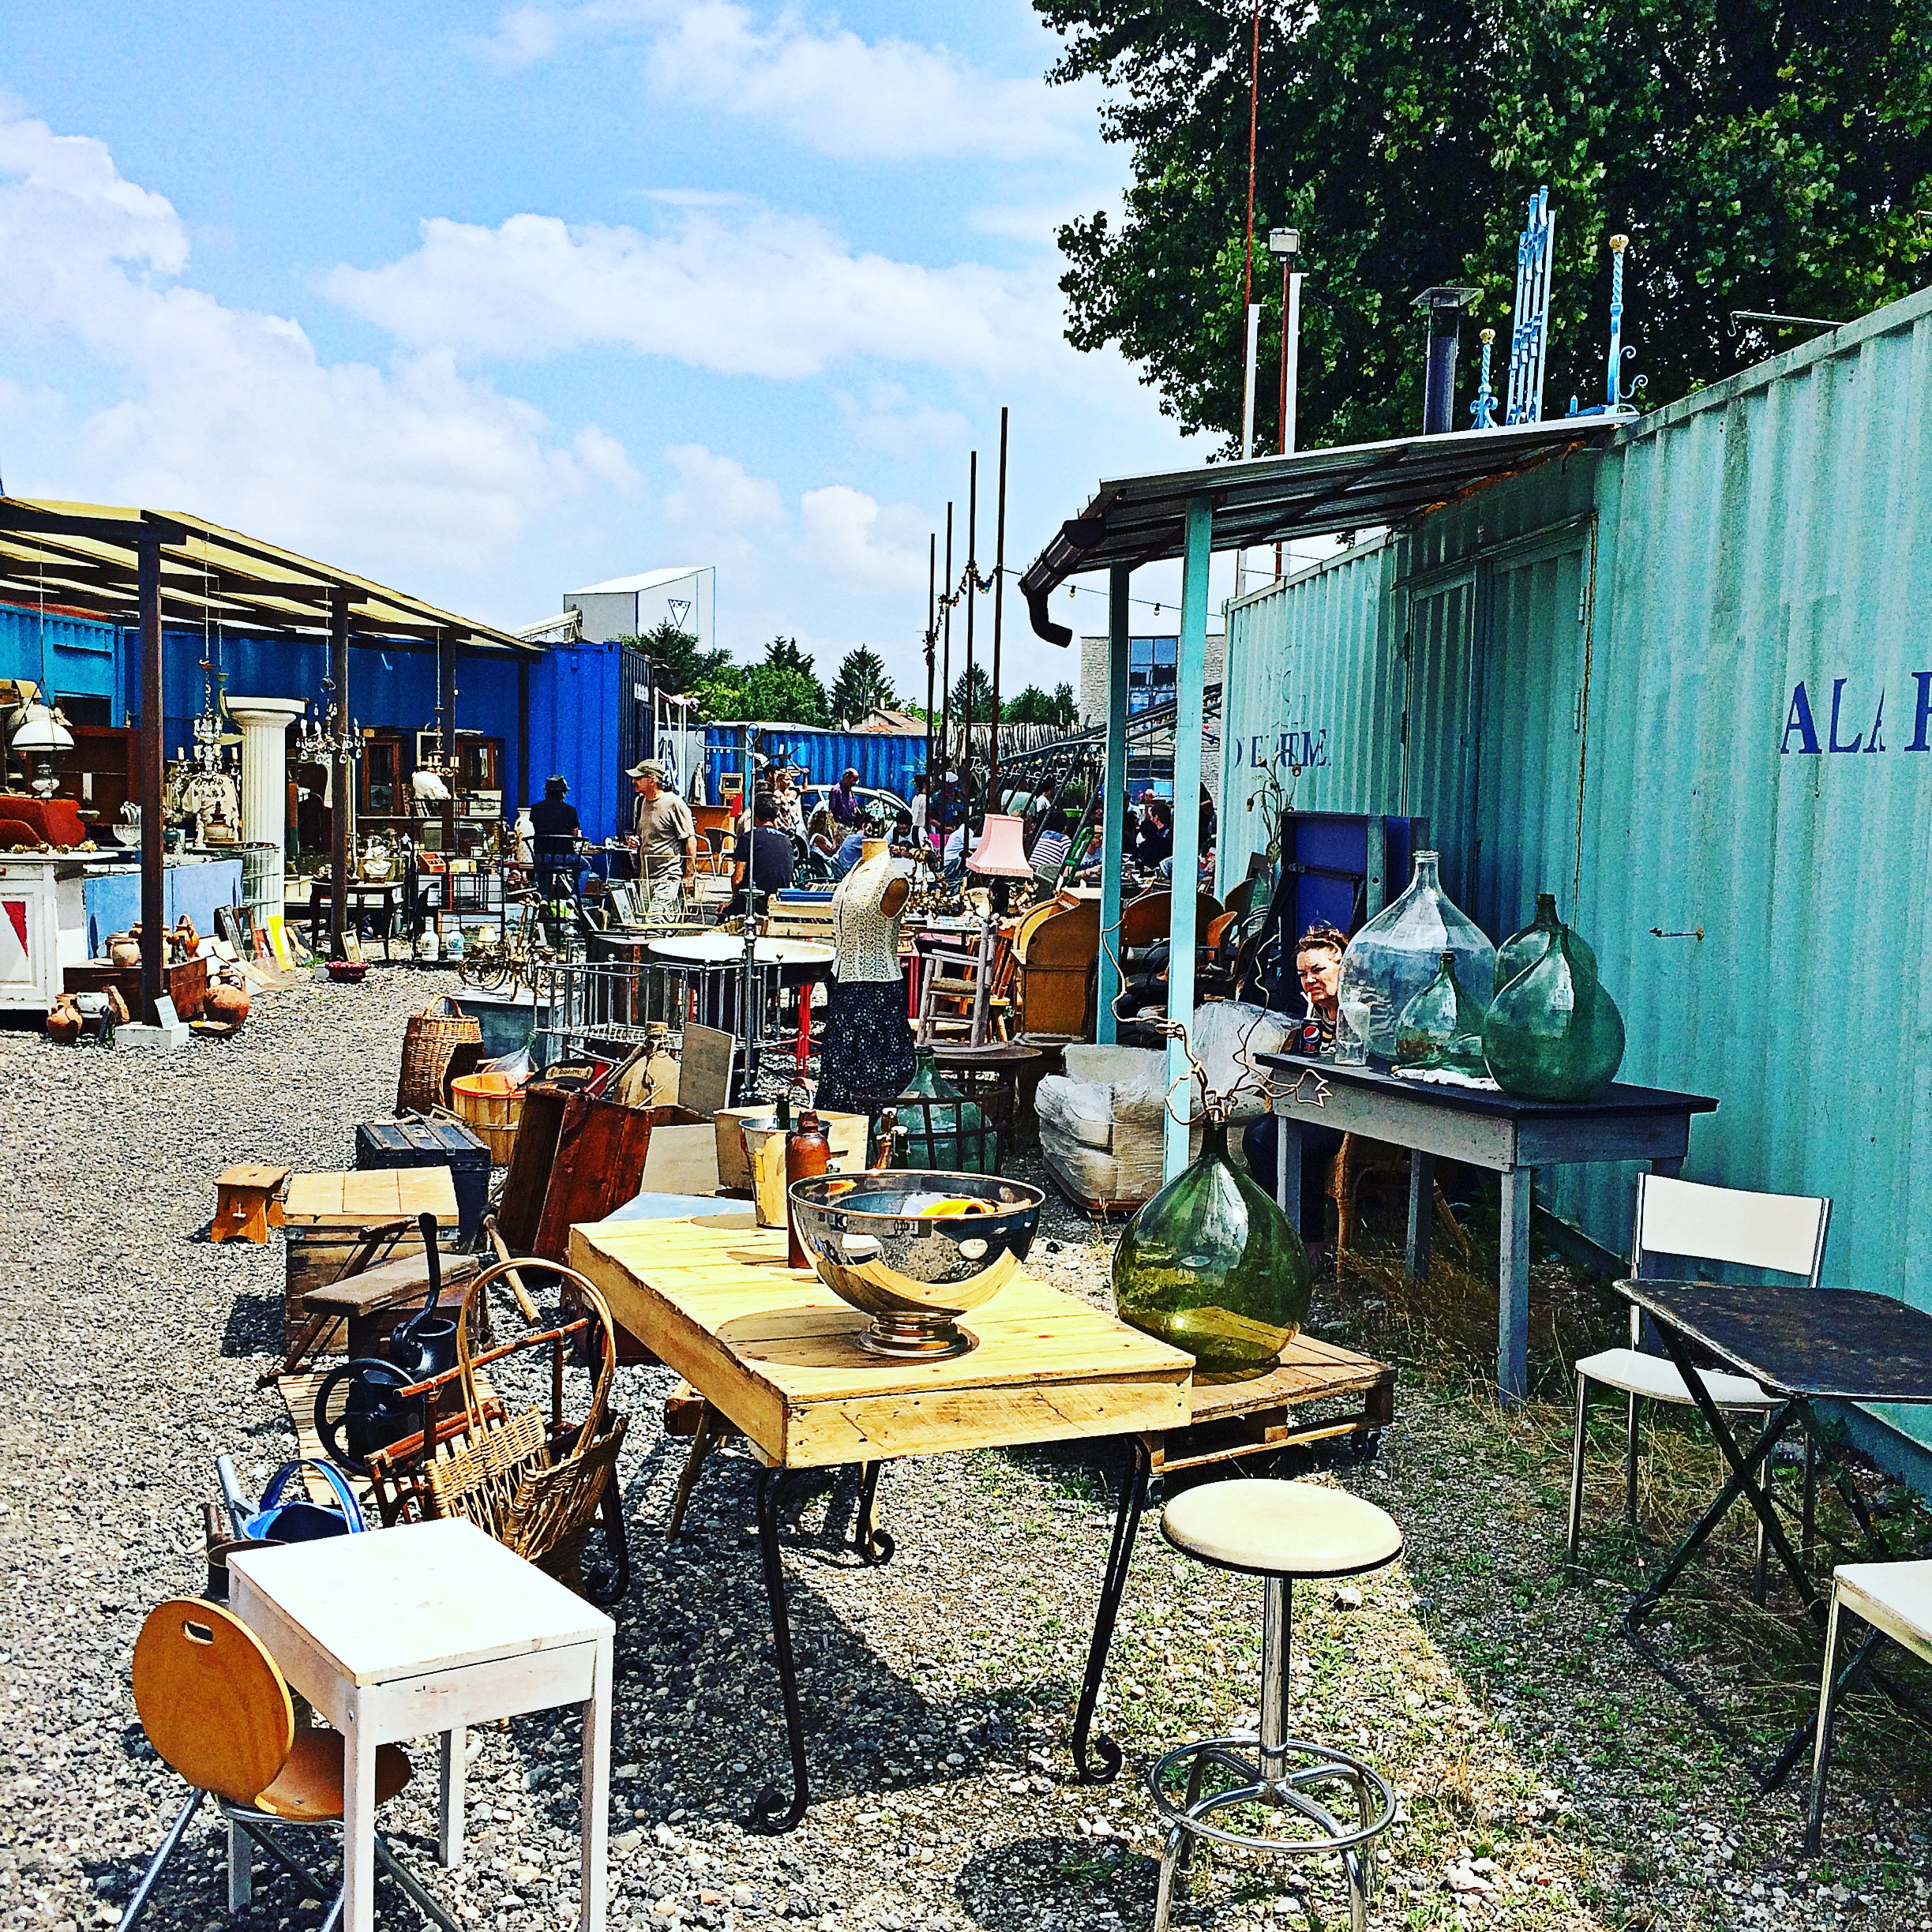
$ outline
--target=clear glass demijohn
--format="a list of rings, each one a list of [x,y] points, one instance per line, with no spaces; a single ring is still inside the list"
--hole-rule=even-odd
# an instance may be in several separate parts
[[[1342,1002],[1362,1001],[1370,1007],[1368,1041],[1371,1052],[1386,1060],[1395,1058],[1397,1020],[1411,1000],[1435,978],[1446,953],[1450,954],[1455,983],[1479,1015],[1487,1009],[1493,993],[1495,949],[1476,924],[1442,891],[1438,874],[1439,853],[1427,850],[1415,854],[1413,877],[1405,892],[1353,935],[1344,955],[1339,988]]]

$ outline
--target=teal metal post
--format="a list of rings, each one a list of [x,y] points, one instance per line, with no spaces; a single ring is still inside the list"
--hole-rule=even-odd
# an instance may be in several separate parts
[[[1187,506],[1174,733],[1174,816],[1169,936],[1169,1018],[1191,1025],[1194,1007],[1202,737],[1199,727],[1205,714],[1205,653],[1213,517],[1210,501],[1197,497]],[[1173,1098],[1165,1123],[1165,1176],[1172,1181],[1189,1162],[1190,1135],[1186,1121],[1199,1102],[1187,1080],[1188,1058],[1180,1041],[1169,1039],[1166,1067]]]
[[[1122,908],[1123,823],[1127,774],[1127,730],[1131,625],[1129,597],[1131,566],[1116,564],[1109,572],[1109,643],[1107,727],[1102,813],[1103,859],[1101,909],[1102,949],[1098,963],[1098,1008],[1095,1038],[1100,1045],[1117,1042],[1116,1004],[1120,992],[1118,932]]]

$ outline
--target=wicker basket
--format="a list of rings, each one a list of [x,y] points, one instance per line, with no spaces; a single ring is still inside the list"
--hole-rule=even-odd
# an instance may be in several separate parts
[[[451,1083],[452,1107],[457,1117],[489,1146],[493,1165],[506,1168],[510,1164],[523,1103],[523,1089],[504,1074],[487,1072],[458,1076]]]
[[[408,1019],[406,1028],[396,1111],[428,1114],[443,1104],[443,1082],[452,1055],[460,1044],[482,1045],[480,1022],[460,1011],[451,1000],[442,996]]]

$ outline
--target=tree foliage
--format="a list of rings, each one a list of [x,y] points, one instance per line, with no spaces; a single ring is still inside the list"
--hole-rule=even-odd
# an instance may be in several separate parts
[[[702,683],[730,670],[730,654],[723,649],[700,650],[699,639],[666,617],[643,636],[622,637],[618,642],[641,649],[651,662],[656,682],[661,688],[678,694],[688,693]]]
[[[990,677],[984,666],[976,662],[971,667],[970,677],[963,670],[955,682],[951,699],[951,718],[955,727],[969,722],[982,725],[992,721],[993,696]]]
[[[1558,219],[1546,415],[1604,400],[1610,234],[1628,233],[1626,331],[1653,405],[1717,379],[1797,339],[1732,328],[1728,312],[1741,308],[1843,319],[1908,291],[1923,276],[1932,151],[1932,0],[1267,0],[1262,9],[1255,298],[1265,303],[1256,441],[1276,447],[1281,282],[1264,247],[1270,225],[1299,227],[1305,255],[1297,441],[1304,446],[1409,433],[1420,425],[1423,325],[1410,304],[1431,283],[1465,282],[1481,289],[1474,323],[1497,330],[1497,392],[1506,385],[1517,237],[1530,193],[1547,183]],[[1133,178],[1119,224],[1101,212],[1062,227],[1069,340],[1082,349],[1117,343],[1183,424],[1238,438],[1241,407],[1250,0],[1034,0],[1065,44],[1052,79],[1101,78],[1112,91],[1102,132],[1131,150]],[[1457,421],[1474,389],[1472,330],[1465,328]]]
[[[747,666],[726,662],[694,689],[703,721],[752,721],[794,723],[823,728],[831,722],[826,692],[815,673],[812,658],[791,638],[778,637],[767,647],[763,662]]]
[[[829,708],[835,720],[848,725],[862,719],[874,708],[890,708],[897,705],[896,697],[883,658],[868,647],[859,647],[846,653],[838,666],[829,698]]]
[[[1067,728],[1077,723],[1078,707],[1072,685],[1062,682],[1050,696],[1031,684],[1002,705],[1002,722]]]

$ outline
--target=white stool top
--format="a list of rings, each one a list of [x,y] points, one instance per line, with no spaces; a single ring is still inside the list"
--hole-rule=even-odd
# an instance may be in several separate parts
[[[1204,1482],[1168,1502],[1162,1514],[1161,1532],[1183,1553],[1217,1566],[1257,1574],[1306,1578],[1347,1576],[1383,1567],[1402,1553],[1402,1536],[1394,1521],[1379,1507],[1341,1490],[1301,1481],[1244,1479]]]
[[[1923,1658],[1932,1658],[1932,1559],[1840,1564],[1834,1572],[1837,1596],[1848,1609]]]

